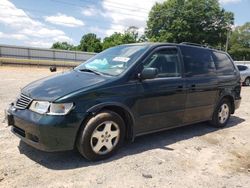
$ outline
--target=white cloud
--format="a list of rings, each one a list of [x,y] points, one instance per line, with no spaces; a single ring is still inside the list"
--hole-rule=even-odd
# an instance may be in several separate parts
[[[146,21],[148,17],[148,14],[152,7],[156,2],[161,2],[164,0],[139,0],[135,1],[133,0],[129,0],[123,1],[119,6],[116,0],[103,0],[102,5],[105,11],[106,16],[111,18],[112,19],[112,23],[110,29],[107,30],[106,33],[108,35],[112,34],[114,32],[121,32],[128,28],[130,26],[135,26],[139,28],[139,32],[141,33],[144,27],[145,29],[146,25]]]
[[[41,26],[42,24],[32,19],[21,9],[16,8],[14,4],[7,0],[1,0],[0,3],[0,23],[6,24],[11,27],[15,28],[26,27],[34,27]]]
[[[115,32],[123,32],[127,29],[126,28],[124,25],[112,24],[110,28],[107,30],[106,29],[106,34],[109,36],[113,34]]]
[[[0,38],[12,39],[19,40],[25,40],[29,38],[25,35],[21,34],[9,34],[0,32]]]
[[[100,16],[106,18],[107,16],[106,12],[102,10],[101,9],[94,6],[91,6],[87,8],[82,8],[82,12],[81,10],[82,15],[89,17],[91,17],[95,16],[95,17],[99,18]]]
[[[28,41],[24,41],[24,44],[30,46],[34,47],[47,48],[52,46],[52,43],[47,41],[41,40],[39,40],[35,39],[37,40]]]
[[[45,21],[46,21],[53,24],[65,26],[70,27],[79,27],[84,25],[84,22],[71,16],[68,16],[64,14],[58,13],[57,15],[53,16],[47,16],[45,17]]]
[[[91,16],[95,15],[97,11],[96,10],[92,8],[87,8],[89,9],[83,9],[81,13],[85,16]]]
[[[8,34],[4,33],[0,33],[0,37],[4,39],[14,39],[23,41],[25,44],[34,46],[43,47],[51,47],[53,43],[54,42],[58,39],[60,41],[65,40],[63,41],[72,42],[74,41],[71,38],[66,35],[64,31],[49,27],[41,22],[34,19],[30,17],[30,15],[25,12],[21,9],[17,8],[13,3],[8,0],[0,0],[0,24],[3,24],[7,26],[9,30],[10,30]]]
[[[52,37],[61,36],[65,36],[65,33],[63,31],[55,29],[50,29],[42,27],[40,28],[38,28],[34,30],[30,29],[27,29],[25,28],[19,31],[21,33],[25,34],[29,36],[40,38],[44,38],[45,36],[49,38]]]
[[[236,3],[241,2],[241,0],[219,0],[220,3],[223,4]]]

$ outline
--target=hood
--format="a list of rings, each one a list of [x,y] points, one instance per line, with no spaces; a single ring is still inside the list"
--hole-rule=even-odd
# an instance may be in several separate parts
[[[48,77],[32,82],[22,89],[22,93],[27,96],[33,99],[44,100],[49,101],[53,101],[59,98],[78,90],[83,89],[104,81],[108,79],[107,78],[103,76],[94,74],[92,73],[84,72],[80,72],[73,70],[72,71],[66,72]]]

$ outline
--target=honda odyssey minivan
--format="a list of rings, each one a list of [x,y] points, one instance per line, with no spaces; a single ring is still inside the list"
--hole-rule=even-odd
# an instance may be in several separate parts
[[[175,44],[165,43],[140,43],[136,44],[122,45],[107,49],[72,70],[54,75],[31,83],[22,89],[18,97],[10,106],[8,110],[8,123],[12,128],[12,132],[19,137],[26,143],[38,149],[46,151],[55,151],[70,150],[76,147],[83,156],[90,160],[100,160],[110,156],[126,141],[133,141],[135,137],[146,134],[200,122],[208,121],[212,125],[218,127],[224,127],[235,110],[239,107],[241,98],[240,94],[241,90],[240,75],[238,70],[230,57],[227,53],[199,45],[188,43]]]

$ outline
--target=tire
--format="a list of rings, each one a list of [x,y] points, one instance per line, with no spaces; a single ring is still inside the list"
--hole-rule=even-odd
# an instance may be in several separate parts
[[[89,119],[85,126],[82,126],[78,136],[76,145],[78,150],[82,156],[91,161],[96,161],[108,158],[112,156],[123,143],[125,138],[125,124],[121,116],[114,112],[106,110],[99,113],[93,117]]]
[[[250,86],[250,78],[248,77],[247,77],[244,82],[245,87],[246,86]]]
[[[213,114],[212,120],[210,122],[211,125],[218,128],[221,128],[226,126],[228,121],[230,118],[232,110],[232,107],[230,101],[224,98],[220,101]]]

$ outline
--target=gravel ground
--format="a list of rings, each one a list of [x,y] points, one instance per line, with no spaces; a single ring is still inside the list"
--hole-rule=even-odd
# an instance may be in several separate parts
[[[127,144],[113,157],[107,160],[95,163],[87,161],[79,155],[77,151],[50,153],[42,152],[32,148],[22,142],[15,136],[11,132],[4,119],[4,110],[11,101],[16,97],[19,92],[21,87],[32,81],[55,73],[50,73],[48,69],[42,68],[0,67],[0,180],[0,187],[115,187],[188,187],[192,188],[205,187],[218,187],[222,188],[231,187],[250,187],[250,118],[249,114],[250,104],[250,88],[242,88],[242,95],[243,98],[241,106],[232,117],[227,127],[219,130],[211,127],[205,123],[196,124],[185,127],[163,132],[140,137],[137,138],[134,143]]]

